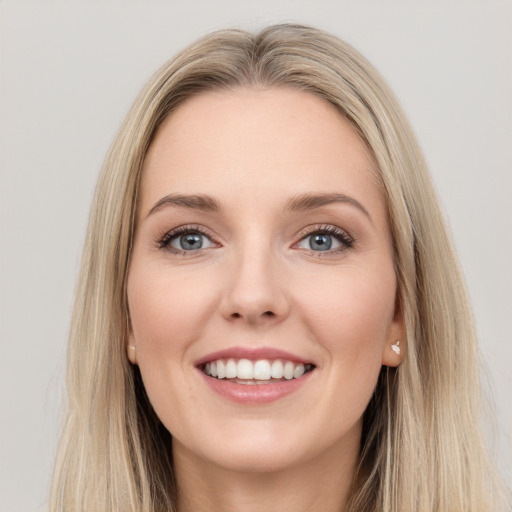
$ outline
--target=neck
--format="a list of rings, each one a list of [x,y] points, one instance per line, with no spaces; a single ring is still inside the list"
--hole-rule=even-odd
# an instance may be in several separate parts
[[[270,472],[242,472],[224,468],[198,457],[178,442],[173,439],[173,451],[175,471],[178,487],[178,512],[208,512],[220,510],[224,512],[259,512],[263,510],[272,510],[278,512],[304,512],[314,510],[325,512],[343,512],[349,499],[358,457],[359,443],[352,439],[350,444],[342,443],[338,446],[332,446],[314,458],[287,468]]]

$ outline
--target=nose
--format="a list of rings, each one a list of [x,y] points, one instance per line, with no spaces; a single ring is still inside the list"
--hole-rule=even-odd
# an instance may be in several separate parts
[[[243,322],[253,325],[262,325],[278,323],[288,316],[290,308],[289,302],[286,292],[285,277],[282,269],[267,246],[267,250],[251,251],[243,255],[239,255],[230,267],[221,302],[221,314],[227,320],[233,322]]]

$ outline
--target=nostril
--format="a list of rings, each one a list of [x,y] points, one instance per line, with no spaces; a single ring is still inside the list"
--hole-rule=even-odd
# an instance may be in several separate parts
[[[269,310],[270,311],[266,311],[260,316],[270,317],[274,317],[275,315],[275,313],[274,312]],[[231,314],[233,318],[242,318],[245,316],[241,314],[242,313],[235,312]]]

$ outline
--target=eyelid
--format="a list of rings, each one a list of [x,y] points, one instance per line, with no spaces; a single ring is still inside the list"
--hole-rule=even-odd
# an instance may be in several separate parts
[[[164,236],[159,236],[156,241],[156,245],[159,249],[163,249],[175,254],[182,254],[191,255],[211,247],[203,247],[196,250],[189,250],[187,251],[173,247],[170,244],[172,240],[184,234],[191,233],[196,233],[208,238],[213,245],[219,247],[221,244],[217,241],[215,236],[207,229],[200,225],[189,225],[185,224],[173,228],[165,232]]]
[[[332,255],[342,252],[353,247],[356,241],[346,230],[330,224],[319,224],[305,227],[297,234],[298,241],[293,244],[291,248],[301,249],[307,251],[315,256],[320,257]],[[330,249],[323,251],[314,251],[313,249],[309,249],[298,247],[298,244],[305,240],[308,237],[317,233],[326,234],[333,236],[340,242],[341,247]]]
[[[355,240],[346,230],[331,224],[317,224],[308,226],[300,230],[296,236],[297,241],[292,244],[291,248],[304,250],[318,257],[334,255],[353,247]],[[203,226],[196,224],[191,225],[185,224],[173,228],[165,232],[163,236],[157,237],[155,244],[157,248],[166,250],[174,254],[181,254],[190,256],[214,247],[221,247],[222,245],[211,231]],[[209,239],[213,246],[200,248],[195,250],[184,250],[169,246],[171,241],[181,235],[187,233],[197,233]],[[320,251],[298,247],[298,244],[308,237],[318,233],[327,234],[336,238],[342,247]]]

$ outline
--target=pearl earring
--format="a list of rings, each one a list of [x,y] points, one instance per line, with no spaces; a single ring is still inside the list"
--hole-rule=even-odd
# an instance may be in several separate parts
[[[129,346],[128,348],[132,350],[135,350],[137,348],[134,346]]]
[[[398,355],[400,355],[400,341],[396,341],[394,345],[393,343],[391,346],[391,349]]]

